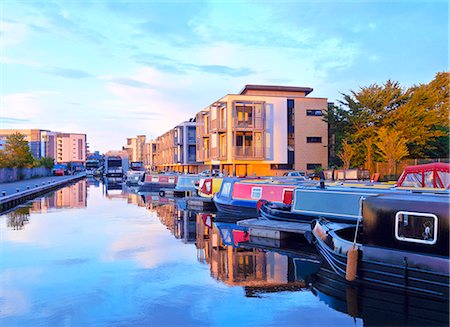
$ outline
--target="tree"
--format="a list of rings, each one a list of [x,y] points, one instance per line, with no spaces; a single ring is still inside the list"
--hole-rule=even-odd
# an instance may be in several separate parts
[[[449,134],[449,122],[448,118],[449,102],[449,82],[450,84],[449,72],[445,73],[438,73],[433,81],[427,84],[412,87],[407,91],[408,101],[396,111],[389,123],[390,126],[395,125],[403,134],[408,140],[408,149],[411,157],[416,158],[422,158],[434,152],[435,157],[448,157],[448,147],[444,147]]]
[[[39,158],[38,165],[44,167],[48,169],[52,169],[54,165],[54,158],[48,157],[44,157],[40,159]]]
[[[342,149],[340,153],[339,151],[338,157],[342,160],[344,169],[349,169],[350,167],[351,161],[355,153],[354,147],[350,144],[349,144],[347,140],[344,140],[342,143]]]
[[[370,173],[373,173],[374,170],[373,165],[374,160],[373,159],[374,150],[373,152],[374,140],[374,139],[371,135],[370,137],[367,137],[363,142],[365,149],[366,156],[365,154],[366,159],[365,164],[365,168],[369,170]]]
[[[0,159],[0,163],[1,167],[22,168],[27,167],[31,167],[34,162],[34,158],[31,153],[29,147],[28,143],[25,135],[19,133],[15,133],[7,136],[3,151],[1,151]]]
[[[381,127],[377,132],[378,139],[375,143],[376,147],[377,145],[379,155],[388,163],[388,174],[391,175],[394,168],[394,174],[396,174],[395,167],[396,163],[400,160],[405,157],[409,154],[406,144],[407,140],[403,135],[401,131],[394,127],[394,128]]]

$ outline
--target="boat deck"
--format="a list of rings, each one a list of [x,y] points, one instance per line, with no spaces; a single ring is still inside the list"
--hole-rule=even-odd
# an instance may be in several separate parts
[[[292,236],[292,234],[299,234],[303,235],[306,232],[311,230],[310,223],[287,222],[281,221],[268,220],[256,218],[257,219],[249,219],[238,221],[236,225],[248,228],[251,236],[262,237],[274,239],[284,239]]]

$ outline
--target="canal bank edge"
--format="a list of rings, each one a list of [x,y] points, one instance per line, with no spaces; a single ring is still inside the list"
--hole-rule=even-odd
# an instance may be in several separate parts
[[[86,177],[86,173],[83,172],[75,175],[69,176],[63,180],[55,181],[49,181],[47,184],[15,193],[13,194],[0,197],[0,214],[12,209],[21,204],[25,202],[35,198],[48,192],[59,188],[68,184]]]

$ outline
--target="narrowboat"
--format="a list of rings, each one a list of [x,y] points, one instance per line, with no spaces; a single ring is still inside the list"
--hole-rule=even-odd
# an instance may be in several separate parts
[[[131,162],[130,167],[130,169],[126,172],[125,177],[125,181],[127,185],[138,185],[138,183],[141,179],[143,174],[145,173],[145,169],[142,162]]]
[[[397,187],[406,187],[433,188],[450,189],[450,163],[445,163],[437,162],[435,163],[426,164],[420,165],[410,166],[406,167],[399,178],[397,183]]]
[[[390,188],[349,187],[341,186],[326,186],[322,188],[318,187],[298,187],[294,189],[293,195],[287,196],[283,199],[283,203],[275,203],[262,200],[258,203],[259,213],[263,219],[309,223],[318,218],[323,217],[338,222],[345,222],[352,223],[356,222],[360,215],[360,202],[362,198],[376,195],[387,192],[390,192]]]
[[[223,177],[202,177],[204,178],[200,178],[199,183],[198,190],[197,192],[199,196],[209,198],[213,198],[214,194],[219,192],[223,181]]]
[[[381,287],[397,288],[409,292],[448,300],[449,292],[449,192],[445,194],[421,193],[395,193],[366,197],[362,202],[362,223],[358,220],[357,224],[340,224],[331,222],[324,219],[315,220],[312,224],[312,239],[327,265],[340,277],[356,283],[372,284]]]
[[[176,196],[183,197],[187,195],[196,195],[197,190],[197,186],[199,182],[200,178],[198,175],[179,175],[177,179],[176,186],[173,188],[161,188],[159,192],[160,196],[166,196],[166,191],[173,192],[173,195]]]
[[[176,184],[179,176],[172,174],[152,174],[144,173],[141,178],[141,179],[138,183],[140,192],[159,192],[163,188],[175,189]]]
[[[295,187],[302,183],[309,183],[302,181],[297,181],[291,178],[256,178],[252,179],[240,178],[224,178],[221,187],[220,192],[215,194],[213,199],[218,211],[231,216],[248,217],[258,217],[257,202],[262,199],[277,203],[282,203],[284,199],[290,197]]]

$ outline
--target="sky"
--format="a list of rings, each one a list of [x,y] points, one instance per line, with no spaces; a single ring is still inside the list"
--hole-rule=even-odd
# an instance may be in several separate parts
[[[236,94],[247,84],[282,85],[312,87],[311,97],[324,97],[333,103],[342,98],[341,94],[375,83],[380,85],[391,79],[406,87],[431,81],[437,72],[449,70],[448,7],[448,1],[330,1],[151,1],[145,0],[73,1],[20,1],[2,0],[0,6],[1,69],[0,76],[0,128],[13,129],[37,128],[63,132],[86,133],[90,149],[105,152],[112,149],[121,149],[128,137],[144,134],[148,139],[155,138],[181,123],[226,94]]]

